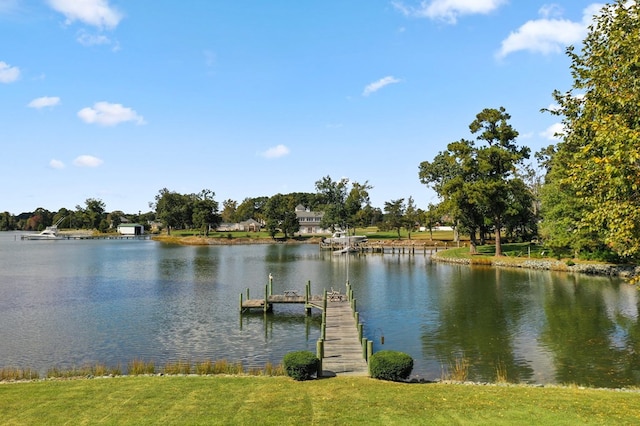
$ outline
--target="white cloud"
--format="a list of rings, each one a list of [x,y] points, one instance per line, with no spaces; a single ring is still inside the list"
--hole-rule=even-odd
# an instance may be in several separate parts
[[[134,122],[139,125],[146,124],[143,117],[138,115],[136,111],[123,105],[106,102],[96,102],[93,107],[86,107],[80,110],[77,114],[80,119],[89,124],[96,124],[106,126],[113,126],[123,122]]]
[[[10,83],[16,81],[20,76],[20,71],[18,67],[13,67],[2,61],[0,61],[0,83]]]
[[[78,167],[90,167],[92,168],[100,166],[103,162],[104,161],[96,157],[89,155],[82,155],[78,157],[73,161],[74,165]]]
[[[111,45],[111,40],[107,37],[103,35],[96,35],[90,34],[84,31],[81,31],[76,39],[78,42],[84,46],[105,45]]]
[[[398,82],[402,81],[392,76],[387,76],[366,86],[362,94],[364,96],[368,96],[373,93],[377,91],[390,84],[400,83]]]
[[[557,7],[545,6],[538,11],[542,18],[528,21],[502,41],[500,49],[497,54],[497,58],[503,58],[512,53],[523,50],[545,54],[560,53],[569,45],[579,42],[586,36],[588,27],[592,22],[594,16],[598,13],[603,5],[594,3],[584,9],[582,21],[576,22],[567,19],[551,18],[549,16],[557,16],[561,12]]]
[[[269,159],[278,158],[288,155],[290,152],[289,148],[284,145],[280,144],[278,146],[272,147],[268,149],[264,152],[263,151],[262,156]]]
[[[65,15],[67,24],[70,24],[76,20],[95,27],[112,29],[118,25],[123,16],[117,9],[109,5],[109,0],[48,0],[49,5],[55,10]]]
[[[60,97],[51,97],[45,96],[43,97],[37,98],[31,101],[27,106],[31,108],[42,109],[40,108],[51,107],[56,106],[60,104]]]
[[[508,0],[422,0],[418,6],[407,6],[401,2],[393,2],[394,7],[407,16],[422,17],[444,21],[448,23],[455,24],[459,16],[475,14],[487,14],[495,10]]]
[[[50,160],[49,165],[51,168],[58,169],[63,169],[65,166],[63,162],[59,160],[55,159],[51,159],[53,160]]]
[[[565,133],[565,129],[563,123],[555,123],[542,132],[541,131],[540,136],[550,140],[559,140]]]

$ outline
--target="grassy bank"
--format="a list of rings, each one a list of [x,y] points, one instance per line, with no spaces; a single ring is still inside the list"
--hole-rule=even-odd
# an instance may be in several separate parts
[[[296,382],[289,378],[206,376],[193,377],[163,376],[100,379],[0,384],[0,414],[3,424],[292,424],[300,425],[321,424],[510,424],[640,424],[640,397],[637,392],[551,387],[457,385],[449,384],[400,384],[365,378],[337,378],[304,382]]]

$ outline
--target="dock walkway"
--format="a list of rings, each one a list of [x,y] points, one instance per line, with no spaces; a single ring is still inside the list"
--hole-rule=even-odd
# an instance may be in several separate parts
[[[368,376],[368,366],[366,361],[363,356],[363,349],[359,339],[357,326],[351,306],[349,301],[336,301],[327,303],[326,318],[326,334],[324,344],[324,356],[322,362],[323,376],[340,375],[349,375]]]
[[[259,309],[265,312],[273,312],[274,304],[303,304],[307,315],[311,314],[311,309],[318,309],[323,311],[323,322],[321,330],[322,337],[319,341],[318,357],[322,356],[322,376],[349,375],[368,376],[368,366],[366,358],[369,354],[366,339],[361,339],[361,325],[357,324],[358,314],[354,312],[355,304],[352,291],[347,283],[348,290],[346,294],[331,290],[331,292],[324,291],[324,295],[311,295],[310,282],[306,286],[304,295],[300,295],[297,290],[287,290],[282,294],[272,294],[272,280],[265,287],[265,297],[261,299],[250,299],[248,289],[246,299],[240,294],[239,306],[241,314],[252,310]]]

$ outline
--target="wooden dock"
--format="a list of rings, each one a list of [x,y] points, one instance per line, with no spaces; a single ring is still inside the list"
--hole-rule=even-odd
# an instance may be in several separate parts
[[[365,253],[411,255],[421,254],[425,255],[429,254],[432,255],[440,250],[444,250],[455,247],[460,247],[460,244],[443,242],[437,243],[400,242],[394,243],[369,242],[351,245],[351,248],[354,253]],[[321,242],[319,246],[321,250],[328,250],[336,252],[345,248],[345,244],[331,243],[327,243]]]
[[[326,313],[324,352],[322,362],[323,376],[342,375],[368,376],[368,366],[363,354],[363,347],[359,337],[358,329],[350,301],[345,301],[328,302]]]
[[[247,289],[246,299],[240,293],[240,310],[241,314],[258,308],[264,312],[273,312],[273,304],[304,304],[306,314],[310,316],[312,308],[322,310],[323,316],[321,331],[321,336],[318,342],[317,355],[322,360],[322,367],[321,376],[349,375],[368,376],[368,365],[366,359],[372,351],[372,345],[367,343],[367,339],[362,337],[362,324],[358,324],[359,314],[355,311],[355,302],[352,291],[348,282],[346,294],[331,290],[330,292],[324,291],[322,295],[311,295],[310,282],[308,282],[303,296],[294,290],[286,291],[282,294],[272,294],[272,279],[265,287],[265,297],[261,299],[251,299]]]

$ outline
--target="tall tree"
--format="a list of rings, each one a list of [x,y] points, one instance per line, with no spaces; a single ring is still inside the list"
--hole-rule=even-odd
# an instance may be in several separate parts
[[[223,208],[221,214],[221,218],[223,222],[230,223],[234,223],[238,221],[236,216],[238,205],[237,201],[231,199],[223,200]]]
[[[370,206],[369,190],[373,188],[366,180],[365,183],[361,184],[357,182],[353,182],[352,186],[345,200],[345,206],[347,221],[347,226],[351,228],[353,233],[355,234],[355,228],[362,223],[364,217],[366,217],[366,213],[363,209],[367,206]]]
[[[385,215],[385,222],[390,229],[395,229],[397,232],[398,238],[400,238],[400,232],[402,227],[405,226],[405,221],[404,216],[406,207],[404,202],[404,198],[400,198],[402,199],[393,200],[386,202],[384,207]]]
[[[269,198],[265,206],[264,211],[267,229],[273,238],[275,236],[277,229],[284,233],[286,239],[291,236],[301,228],[295,213],[296,201],[296,197],[290,195],[277,194]]]
[[[476,139],[480,144],[464,139],[449,144],[446,152],[440,152],[433,162],[421,162],[419,175],[421,182],[432,186],[443,199],[443,203],[450,211],[458,223],[469,231],[471,242],[471,253],[475,252],[476,234],[479,230],[482,239],[486,231],[486,223],[490,222],[495,233],[495,256],[502,256],[502,230],[508,217],[516,217],[514,199],[522,200],[528,194],[522,191],[521,179],[516,173],[517,167],[522,165],[524,160],[529,157],[529,148],[515,145],[518,132],[509,124],[510,116],[502,106],[498,109],[485,109],[476,115],[475,119],[469,126],[471,133],[476,135]],[[532,206],[521,203],[521,208],[530,209]]]
[[[155,202],[150,203],[150,207],[156,210],[156,217],[166,225],[169,236],[172,229],[183,227],[186,223],[191,221],[191,216],[189,207],[190,201],[188,197],[163,187],[155,197]]]
[[[215,228],[221,223],[221,218],[218,212],[218,203],[214,199],[215,193],[212,191],[204,188],[200,193],[191,195],[193,205],[192,212],[192,222],[195,227],[201,229],[205,236],[209,236],[209,228]]]
[[[318,206],[324,213],[323,218],[320,225],[322,228],[334,230],[337,228],[344,229],[351,227],[355,233],[355,228],[367,215],[367,213],[359,213],[365,208],[370,205],[369,190],[373,188],[366,180],[363,184],[354,181],[349,189],[349,179],[343,178],[338,181],[333,181],[330,176],[326,176],[316,182],[317,200]]]
[[[337,228],[345,229],[347,225],[347,212],[345,206],[345,202],[347,194],[349,180],[345,178],[334,182],[330,176],[326,176],[315,182],[315,186],[323,206],[321,207],[324,214],[320,225],[322,228],[334,230]]]
[[[420,213],[415,204],[413,197],[410,196],[407,201],[404,213],[403,221],[403,225],[407,231],[408,235],[408,239],[411,240],[411,235],[414,230],[419,223],[420,219]]]
[[[568,199],[573,195],[578,207],[574,210],[580,234],[601,234],[605,244],[623,257],[636,258],[640,256],[640,147],[640,3],[631,1],[617,0],[604,6],[591,26],[579,52],[572,46],[566,51],[572,63],[573,88],[565,93],[555,91],[554,95],[559,107],[550,111],[563,117],[564,133],[552,161],[551,185],[567,188],[562,194]],[[546,204],[560,193],[547,191]]]

